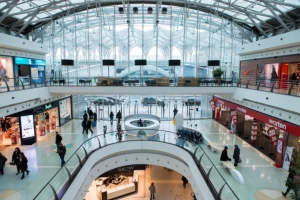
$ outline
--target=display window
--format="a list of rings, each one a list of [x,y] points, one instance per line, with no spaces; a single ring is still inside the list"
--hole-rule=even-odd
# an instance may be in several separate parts
[[[57,107],[45,111],[36,115],[35,116],[35,124],[37,132],[38,138],[38,139],[48,134],[49,133],[56,131],[56,127],[59,126],[58,112],[58,108]]]
[[[20,134],[19,117],[4,117],[0,119],[1,124],[0,137],[0,144],[7,145],[15,145],[21,143],[19,142]]]
[[[3,85],[4,83],[4,79],[9,85],[13,85],[14,84],[13,80],[14,76],[13,69],[13,64],[12,57],[2,56],[0,56],[0,85]]]
[[[257,79],[260,80],[264,80],[264,82],[260,84],[262,85],[260,86],[272,87],[273,84],[272,81],[277,81],[280,77],[280,63],[275,63],[271,64],[259,64],[257,67]],[[278,89],[279,84],[275,84],[275,88],[276,86]]]
[[[60,120],[60,125],[63,125],[71,120],[71,98],[67,98],[67,99],[60,100],[59,103]]]

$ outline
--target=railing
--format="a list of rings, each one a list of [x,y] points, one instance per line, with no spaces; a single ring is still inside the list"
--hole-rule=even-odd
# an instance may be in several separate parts
[[[121,142],[140,141],[146,141],[144,140],[162,142],[178,146],[189,153],[193,158],[200,172],[205,180],[215,199],[222,200],[237,200],[239,199],[218,170],[209,157],[204,151],[200,145],[195,145],[193,142],[181,139],[174,132],[160,130],[158,131],[159,137],[149,137],[151,138],[130,136],[126,135],[120,140],[115,137],[110,137],[108,133],[105,138],[104,135],[98,135],[91,138],[84,142],[69,158],[63,168],[59,169],[56,173],[47,183],[42,189],[34,198],[34,200],[57,200],[61,199],[91,154],[98,150],[107,146]],[[116,132],[111,132],[114,136]]]
[[[238,83],[238,87],[263,91],[275,93],[278,93],[287,95],[300,96],[299,85],[300,87],[300,81],[297,80],[293,81],[280,80],[260,79],[240,79]]]
[[[156,116],[157,115],[147,114],[131,114],[133,115],[128,115],[124,117],[124,121],[127,121],[129,119],[143,119],[147,118],[148,119],[150,118],[155,119],[160,122],[160,117]]]

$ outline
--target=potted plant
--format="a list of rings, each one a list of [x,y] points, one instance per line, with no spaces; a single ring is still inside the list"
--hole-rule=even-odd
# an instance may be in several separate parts
[[[218,68],[214,70],[213,70],[212,74],[213,72],[213,77],[216,79],[220,79],[223,74],[224,74],[224,70],[220,69],[222,68]]]

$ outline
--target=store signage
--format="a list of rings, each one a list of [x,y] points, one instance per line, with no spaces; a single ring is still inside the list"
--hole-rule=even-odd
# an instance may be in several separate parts
[[[293,149],[295,148],[287,146],[284,157],[283,166],[282,168],[286,170],[287,171],[289,171],[290,164],[292,159]]]
[[[223,104],[233,110],[236,110],[248,115],[258,120],[271,125],[287,132],[297,136],[300,137],[300,126],[295,125],[291,123],[275,118],[265,114],[258,111],[253,110],[249,108],[244,107],[228,101],[221,99],[218,97],[214,96],[214,101],[219,103],[223,102]]]
[[[32,65],[45,65],[45,60],[39,60],[27,58],[15,57],[15,63],[17,64]]]
[[[215,103],[212,99],[210,102],[209,100],[209,103],[213,111],[215,108]]]
[[[274,146],[277,145],[276,129],[274,127],[270,127],[267,131],[268,135],[269,135],[270,139]]]
[[[269,122],[270,124],[282,129],[286,130],[286,125],[282,123],[279,121],[274,120],[270,119],[269,118]]]
[[[21,125],[22,129],[21,131],[21,135],[23,139],[33,137],[35,136],[34,127],[33,115],[28,115],[26,116],[21,116]]]
[[[46,104],[45,106],[45,110],[51,109],[52,108],[52,104]]]
[[[118,172],[130,171],[134,170],[134,166],[125,166],[127,167],[122,167],[118,168]]]

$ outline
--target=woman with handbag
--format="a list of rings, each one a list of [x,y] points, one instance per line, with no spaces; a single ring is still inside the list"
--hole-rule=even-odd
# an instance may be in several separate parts
[[[21,179],[24,179],[24,174],[26,170],[27,175],[28,175],[30,171],[28,169],[28,161],[26,157],[22,151],[20,154],[20,169],[22,173],[22,175]]]
[[[21,154],[20,156],[21,152],[20,149],[17,147],[16,147],[14,152],[13,152],[11,165],[16,165],[17,171],[16,175],[18,175],[20,172],[20,158]]]
[[[234,161],[234,165],[235,167],[239,165],[237,164],[241,162],[240,159],[240,150],[238,146],[239,145],[235,145],[233,157]]]

